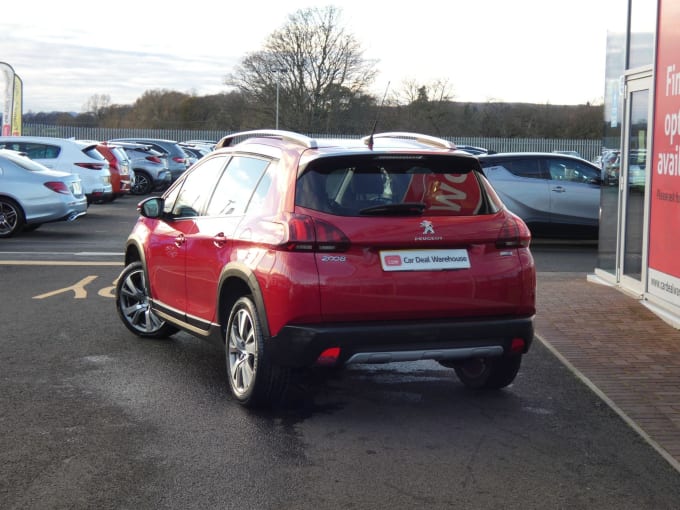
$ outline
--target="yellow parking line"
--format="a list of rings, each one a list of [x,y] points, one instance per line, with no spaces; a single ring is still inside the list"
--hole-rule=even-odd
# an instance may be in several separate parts
[[[123,262],[108,262],[86,261],[41,261],[37,260],[33,261],[11,260],[0,260],[0,265],[12,265],[35,266],[124,266]]]

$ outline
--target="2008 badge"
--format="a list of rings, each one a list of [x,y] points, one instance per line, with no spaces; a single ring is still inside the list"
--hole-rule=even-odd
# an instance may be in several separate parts
[[[324,255],[320,258],[322,262],[346,262],[346,257],[344,256],[340,256]]]

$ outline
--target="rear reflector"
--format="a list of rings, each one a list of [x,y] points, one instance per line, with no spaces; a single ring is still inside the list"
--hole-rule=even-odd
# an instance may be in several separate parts
[[[340,353],[340,347],[332,347],[332,348],[325,349],[317,359],[316,363],[317,365],[326,366],[334,365],[337,361],[339,357]]]
[[[524,339],[520,338],[513,338],[511,343],[511,347],[510,349],[513,354],[518,354],[523,353],[525,349],[525,344],[526,346]]]

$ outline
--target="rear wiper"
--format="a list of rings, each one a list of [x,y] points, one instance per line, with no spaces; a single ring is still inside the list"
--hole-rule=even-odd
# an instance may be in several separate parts
[[[359,215],[408,215],[417,216],[422,214],[426,207],[426,203],[410,202],[409,203],[383,204],[365,208],[359,210]]]

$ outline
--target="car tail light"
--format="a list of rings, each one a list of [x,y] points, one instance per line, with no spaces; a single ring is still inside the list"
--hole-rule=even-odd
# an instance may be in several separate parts
[[[347,250],[350,244],[349,240],[346,236],[340,229],[328,222],[310,217],[311,216],[296,214],[289,214],[287,220],[287,238],[282,245],[288,251],[338,252]]]
[[[44,186],[57,193],[65,194],[67,195],[72,194],[68,187],[64,182],[55,181],[44,182]]]
[[[513,216],[509,216],[505,221],[501,229],[498,237],[496,241],[496,247],[500,249],[509,248],[514,248],[527,247],[530,245],[531,237],[530,231],[523,221]]]
[[[92,170],[101,170],[106,166],[102,163],[76,163],[74,164],[80,167]]]
[[[151,162],[158,164],[162,164],[162,160],[157,156],[147,156],[144,158]]]
[[[177,163],[184,164],[186,164],[186,159],[181,157],[176,157],[178,156],[174,157],[173,156],[172,160]]]

